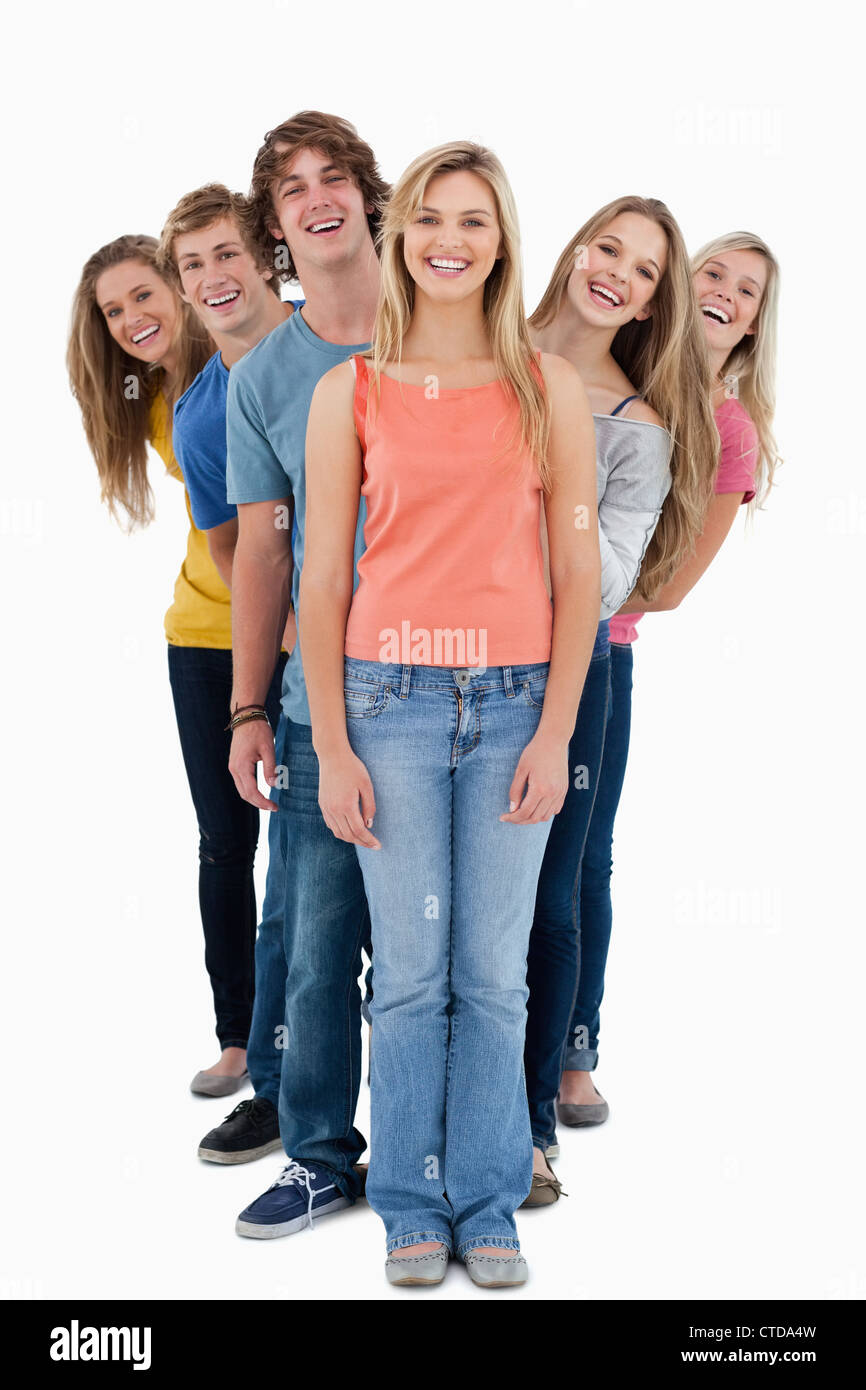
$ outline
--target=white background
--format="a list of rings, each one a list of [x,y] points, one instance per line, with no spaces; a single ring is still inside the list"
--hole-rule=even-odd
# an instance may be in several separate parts
[[[277,1176],[279,1156],[233,1170],[198,1162],[197,1142],[235,1103],[193,1099],[186,1086],[216,1055],[196,896],[196,828],[174,727],[161,622],[185,546],[182,492],[153,460],[158,519],[146,533],[128,539],[107,517],[63,366],[69,308],[82,263],[95,248],[124,232],[156,233],[179,195],[211,179],[245,190],[263,132],[306,106],[351,118],[392,180],[421,149],[458,136],[490,143],[506,164],[521,212],[528,308],[535,306],[561,247],[595,208],[624,192],[661,196],[677,215],[691,250],[721,232],[748,227],[767,239],[783,265],[777,432],[785,463],[767,511],[747,538],[742,513],[714,568],[677,613],[646,618],[636,647],[633,745],[615,845],[615,924],[597,1079],[613,1113],[598,1131],[564,1131],[558,1171],[570,1196],[519,1219],[532,1282],[510,1298],[864,1298],[866,1286],[860,1223],[863,939],[862,706],[859,613],[866,512],[862,478],[861,40],[845,6],[545,3],[438,6],[397,3],[90,3],[30,6],[7,19],[4,78],[3,477],[0,492],[4,611],[4,1180],[0,1292],[9,1297],[401,1298],[384,1283],[382,1225],[364,1204],[289,1239],[254,1243],[234,1236],[234,1216]],[[434,1298],[486,1298],[456,1266]],[[368,1093],[362,1088],[358,1126],[368,1132]]]

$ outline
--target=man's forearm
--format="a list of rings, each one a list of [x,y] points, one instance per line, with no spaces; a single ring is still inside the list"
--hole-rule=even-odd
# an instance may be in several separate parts
[[[290,597],[289,588],[292,569],[290,550],[277,560],[268,559],[255,552],[247,555],[241,540],[235,551],[232,569],[232,625],[233,679],[232,706],[264,703],[276,667],[289,610]]]

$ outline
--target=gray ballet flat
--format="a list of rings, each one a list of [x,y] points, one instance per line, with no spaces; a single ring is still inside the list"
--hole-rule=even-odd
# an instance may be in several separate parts
[[[449,1251],[444,1246],[439,1249],[425,1254],[412,1256],[400,1256],[393,1254],[387,1258],[385,1270],[388,1281],[393,1285],[435,1285],[442,1282],[446,1273],[449,1257]]]
[[[570,1127],[585,1127],[603,1124],[609,1116],[609,1105],[602,1097],[600,1103],[588,1104],[574,1104],[560,1102],[557,1098],[556,1107],[557,1120],[564,1125]]]
[[[197,1072],[190,1085],[190,1089],[193,1094],[210,1097],[225,1097],[250,1084],[249,1072],[245,1069],[240,1077],[210,1074],[204,1071]]]
[[[472,1281],[478,1286],[491,1288],[518,1285],[525,1283],[528,1277],[528,1266],[523,1256],[516,1252],[501,1256],[480,1255],[475,1252],[470,1252],[462,1258]]]

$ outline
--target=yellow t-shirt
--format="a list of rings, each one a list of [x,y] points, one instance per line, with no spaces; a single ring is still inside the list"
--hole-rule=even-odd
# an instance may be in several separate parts
[[[186,556],[175,584],[174,601],[165,616],[165,631],[168,643],[179,646],[228,650],[232,646],[231,629],[230,594],[211,557],[205,533],[196,527],[192,518],[189,496],[184,487],[186,507],[190,525]],[[168,408],[162,393],[158,391],[151,404],[149,430],[150,442],[165,464],[170,475],[183,483],[183,475],[173,453]]]

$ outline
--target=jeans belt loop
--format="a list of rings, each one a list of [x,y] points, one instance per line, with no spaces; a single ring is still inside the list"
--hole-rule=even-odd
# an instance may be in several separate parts
[[[410,687],[412,666],[406,663],[402,668],[401,680],[399,698],[404,699],[408,698]]]
[[[503,669],[504,686],[507,697],[511,698],[515,695],[512,677],[512,670],[511,666],[505,666]]]

